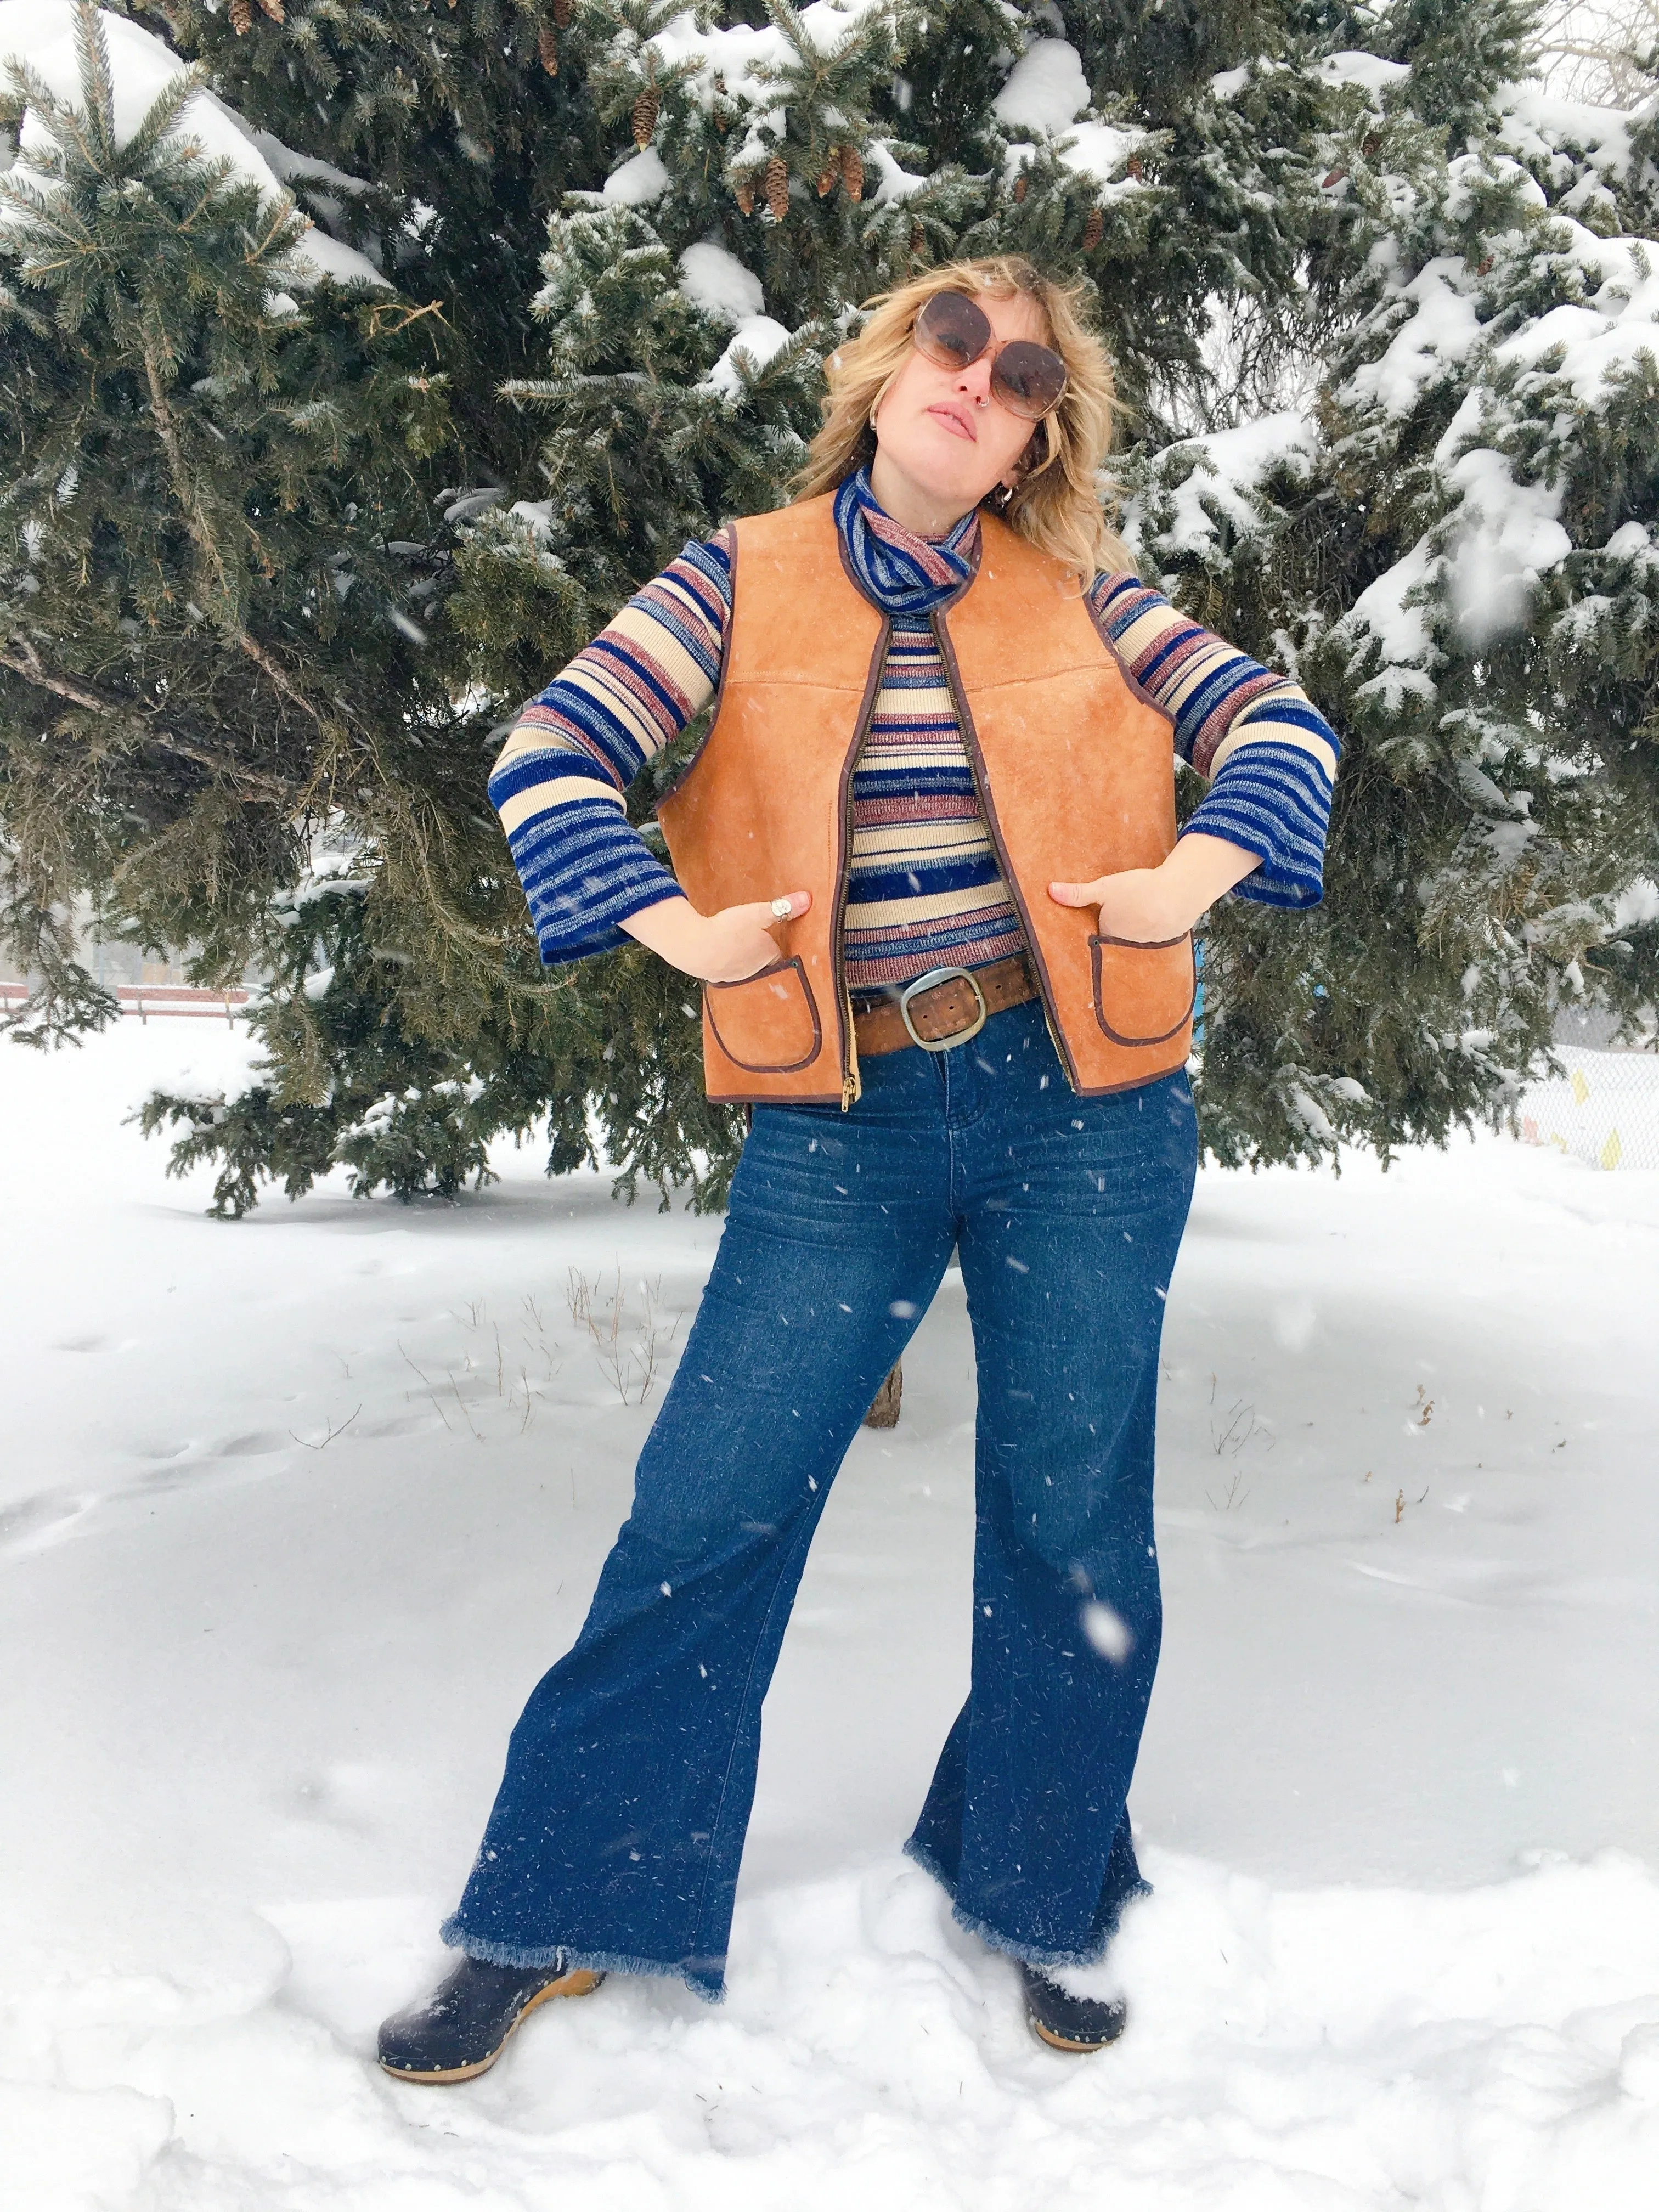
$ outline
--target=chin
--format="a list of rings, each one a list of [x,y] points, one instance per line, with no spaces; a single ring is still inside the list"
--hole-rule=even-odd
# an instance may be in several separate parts
[[[963,512],[979,503],[988,488],[980,482],[980,470],[949,466],[957,458],[954,451],[941,456],[936,448],[924,456],[918,454],[913,463],[899,462],[911,479],[932,498],[959,507]]]

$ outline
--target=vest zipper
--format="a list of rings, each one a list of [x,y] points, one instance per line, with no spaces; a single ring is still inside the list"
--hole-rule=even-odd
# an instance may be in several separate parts
[[[1019,916],[1032,969],[1036,975],[1046,1027],[1061,1066],[1074,1091],[1080,1088],[1076,1070],[1063,1038],[1047,971],[1022,890],[1011,862],[990,795],[984,762],[942,611],[935,610],[928,618],[939,653],[981,815],[997,858],[1001,878]]]
[[[851,807],[850,794],[854,771],[871,721],[886,661],[891,627],[890,619],[883,616],[850,747],[843,763],[838,793],[836,897],[831,931],[831,957],[843,1028],[842,1111],[847,1111],[861,1094],[851,995],[845,979],[844,924],[850,885]]]

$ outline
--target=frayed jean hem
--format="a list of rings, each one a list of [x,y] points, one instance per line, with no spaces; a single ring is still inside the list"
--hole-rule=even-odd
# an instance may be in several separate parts
[[[1046,1947],[1010,1938],[981,1917],[964,1909],[957,1900],[956,1887],[927,1846],[913,1836],[903,1844],[904,1854],[936,1880],[951,1902],[952,1917],[957,1923],[994,1949],[1025,1964],[1039,1967],[1087,1967],[1100,1962],[1115,1935],[1122,1908],[1135,1897],[1151,1894],[1151,1885],[1143,1879],[1116,1904],[1107,1926],[1092,1933],[1086,1947],[1066,1948]]]
[[[439,1936],[444,1943],[485,1963],[524,1969],[553,1968],[562,1972],[580,1970],[681,1979],[691,1992],[704,2002],[714,2005],[725,2002],[724,1960],[702,1967],[685,1961],[666,1961],[625,1953],[589,1950],[566,1945],[514,1945],[478,1937],[467,1931],[455,1916],[443,1923]]]

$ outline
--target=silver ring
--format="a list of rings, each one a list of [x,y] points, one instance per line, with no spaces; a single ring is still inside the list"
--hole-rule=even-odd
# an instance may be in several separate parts
[[[793,909],[789,898],[786,896],[778,896],[770,902],[770,911],[775,917],[781,920],[791,918]]]

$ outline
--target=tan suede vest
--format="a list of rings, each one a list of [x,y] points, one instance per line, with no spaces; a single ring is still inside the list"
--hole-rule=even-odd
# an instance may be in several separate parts
[[[846,572],[829,495],[736,524],[735,596],[716,716],[706,743],[657,810],[682,889],[703,913],[805,887],[813,894],[808,914],[780,927],[782,957],[757,976],[704,988],[705,1077],[711,1100],[851,1103],[860,1081],[840,951],[851,838],[850,784],[882,676],[890,625]],[[1190,936],[1147,947],[1097,935],[1093,908],[1063,908],[1048,896],[1047,884],[1159,864],[1176,839],[1172,722],[1134,684],[1098,632],[1073,574],[987,514],[978,574],[963,593],[933,619],[986,823],[1024,927],[1052,1035],[1075,1091],[1091,1096],[1139,1085],[1182,1066],[1190,1048],[1194,972]]]

